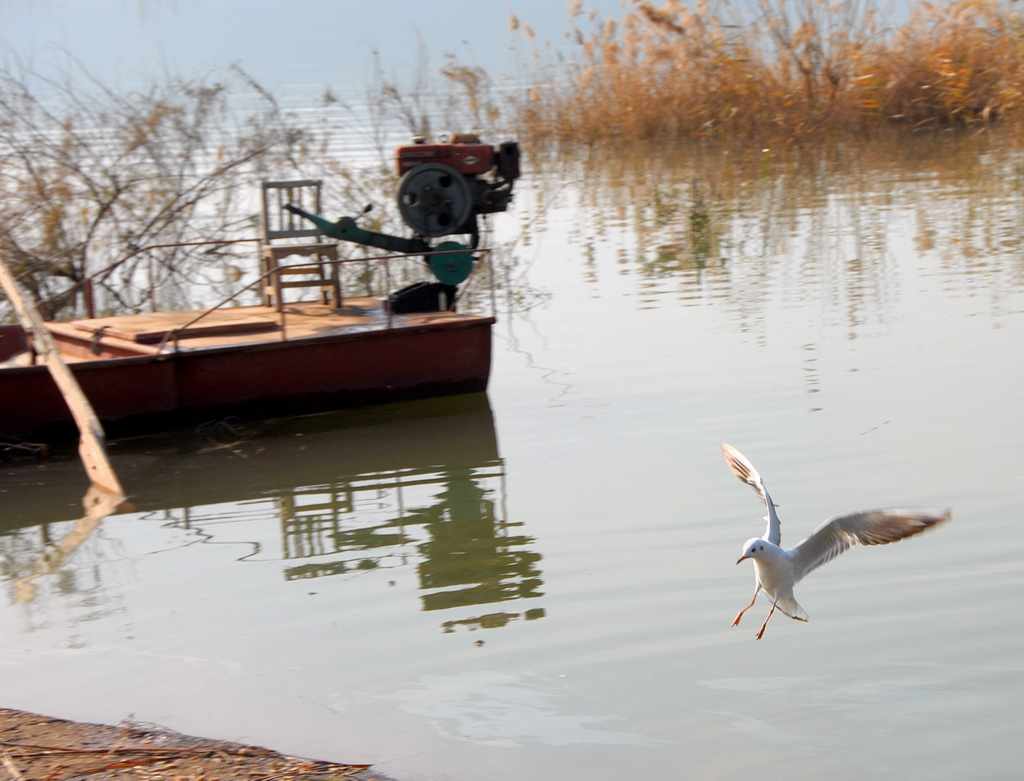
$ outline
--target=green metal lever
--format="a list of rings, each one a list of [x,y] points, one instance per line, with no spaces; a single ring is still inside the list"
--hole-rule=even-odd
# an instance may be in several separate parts
[[[409,239],[359,228],[354,217],[343,217],[333,222],[291,204],[285,204],[284,209],[312,222],[323,234],[337,239],[374,247],[387,251],[414,254],[430,252],[431,246],[421,239]]]

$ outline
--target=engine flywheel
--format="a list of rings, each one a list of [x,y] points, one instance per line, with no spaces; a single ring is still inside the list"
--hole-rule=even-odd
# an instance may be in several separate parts
[[[401,179],[398,190],[398,206],[403,219],[418,235],[429,237],[437,237],[459,232],[472,213],[473,204],[471,189],[464,176],[452,167],[438,163],[427,163],[412,168]]]

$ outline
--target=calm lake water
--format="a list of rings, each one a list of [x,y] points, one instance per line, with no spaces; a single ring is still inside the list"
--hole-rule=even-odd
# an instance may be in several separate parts
[[[1022,417],[1024,310],[1024,167],[987,140],[943,137],[893,150],[883,143],[837,150],[810,164],[769,148],[735,158],[695,152],[645,161],[535,163],[513,214],[496,220],[507,289],[500,294],[491,389],[486,394],[118,443],[112,450],[135,509],[108,519],[67,559],[54,548],[76,530],[84,481],[77,463],[65,461],[0,469],[0,704],[93,721],[135,720],[337,760],[368,761],[397,779],[739,778],[1016,778],[1024,665]],[[879,506],[953,507],[953,524],[901,545],[850,552],[801,583],[796,594],[812,619],[804,625],[777,615],[760,643],[752,637],[769,606],[762,601],[736,630],[728,623],[751,594],[751,568],[733,566],[743,540],[760,533],[762,508],[721,462],[722,439],[750,455],[780,504],[784,542],[791,545],[833,513]]]

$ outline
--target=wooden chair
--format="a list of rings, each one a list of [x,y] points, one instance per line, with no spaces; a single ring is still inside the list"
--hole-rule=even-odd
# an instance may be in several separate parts
[[[329,263],[338,259],[337,244],[324,242],[324,237],[314,225],[284,209],[285,204],[292,203],[316,214],[322,213],[321,194],[322,184],[320,180],[263,181],[261,197],[262,206],[260,256],[262,273],[268,273],[264,287],[264,303],[280,312],[284,305],[283,294],[286,289],[319,287],[321,302],[338,309],[343,304],[338,263]],[[312,262],[283,268],[280,261],[292,256],[310,258]]]

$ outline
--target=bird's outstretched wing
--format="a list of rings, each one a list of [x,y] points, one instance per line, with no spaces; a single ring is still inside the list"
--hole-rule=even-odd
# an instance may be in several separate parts
[[[791,551],[795,580],[798,581],[815,569],[837,557],[854,545],[875,545],[892,543],[917,534],[951,518],[950,510],[943,513],[902,510],[872,510],[837,517],[825,522]]]
[[[764,501],[767,509],[767,528],[764,536],[775,545],[781,545],[781,525],[774,504],[763,483],[759,474],[750,461],[737,449],[726,443],[722,443],[721,447],[724,458],[731,470],[739,479],[753,488]]]

